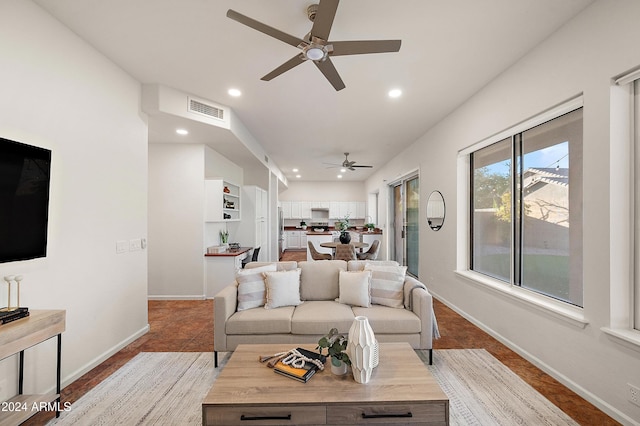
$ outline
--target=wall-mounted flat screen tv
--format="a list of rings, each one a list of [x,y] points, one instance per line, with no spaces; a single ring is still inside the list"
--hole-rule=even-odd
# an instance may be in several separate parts
[[[0,262],[7,262],[45,257],[47,249],[48,211],[49,197],[51,154],[50,150],[28,145],[0,137]]]

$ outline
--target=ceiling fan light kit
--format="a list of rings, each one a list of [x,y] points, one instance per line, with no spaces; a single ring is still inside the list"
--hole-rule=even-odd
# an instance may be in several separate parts
[[[336,91],[343,89],[345,85],[329,57],[339,56],[375,53],[398,52],[401,45],[401,40],[338,41],[330,42],[329,35],[338,6],[340,0],[320,0],[319,4],[312,4],[307,9],[307,16],[313,23],[312,29],[304,40],[288,34],[239,13],[231,9],[227,10],[227,17],[256,30],[302,50],[301,54],[294,57],[263,77],[262,80],[269,81],[300,64],[308,60],[312,61],[330,83]]]

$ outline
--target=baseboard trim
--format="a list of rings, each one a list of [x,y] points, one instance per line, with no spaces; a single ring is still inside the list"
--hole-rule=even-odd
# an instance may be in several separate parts
[[[624,424],[636,424],[634,420],[611,405],[550,366],[538,358],[498,333],[486,326],[474,317],[463,311],[454,304],[434,292],[430,289],[432,296],[485,332],[487,333],[534,365],[595,406],[615,420]]]
[[[205,300],[207,296],[201,295],[148,295],[148,300]]]
[[[122,349],[148,332],[150,328],[148,323],[147,325],[114,346],[93,359],[70,374],[61,379],[62,389],[72,383],[97,366]],[[46,392],[51,392],[55,393],[55,387],[53,387]]]

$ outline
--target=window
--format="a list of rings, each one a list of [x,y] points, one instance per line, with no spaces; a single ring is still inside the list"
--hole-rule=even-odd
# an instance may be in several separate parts
[[[499,280],[579,307],[583,305],[582,271],[582,107],[545,122],[518,131],[470,153],[470,219],[470,269]]]

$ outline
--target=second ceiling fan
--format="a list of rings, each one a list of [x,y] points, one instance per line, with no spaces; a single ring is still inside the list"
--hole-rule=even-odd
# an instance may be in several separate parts
[[[345,85],[332,62],[330,57],[335,56],[376,53],[395,52],[399,51],[401,44],[401,40],[375,40],[353,41],[329,41],[329,35],[338,6],[339,0],[320,0],[319,4],[313,4],[307,8],[308,17],[313,23],[312,29],[303,39],[293,36],[241,14],[233,10],[229,9],[227,13],[228,17],[254,29],[302,50],[302,52],[261,78],[265,81],[269,81],[283,73],[306,61],[312,61],[337,91],[344,89]]]

